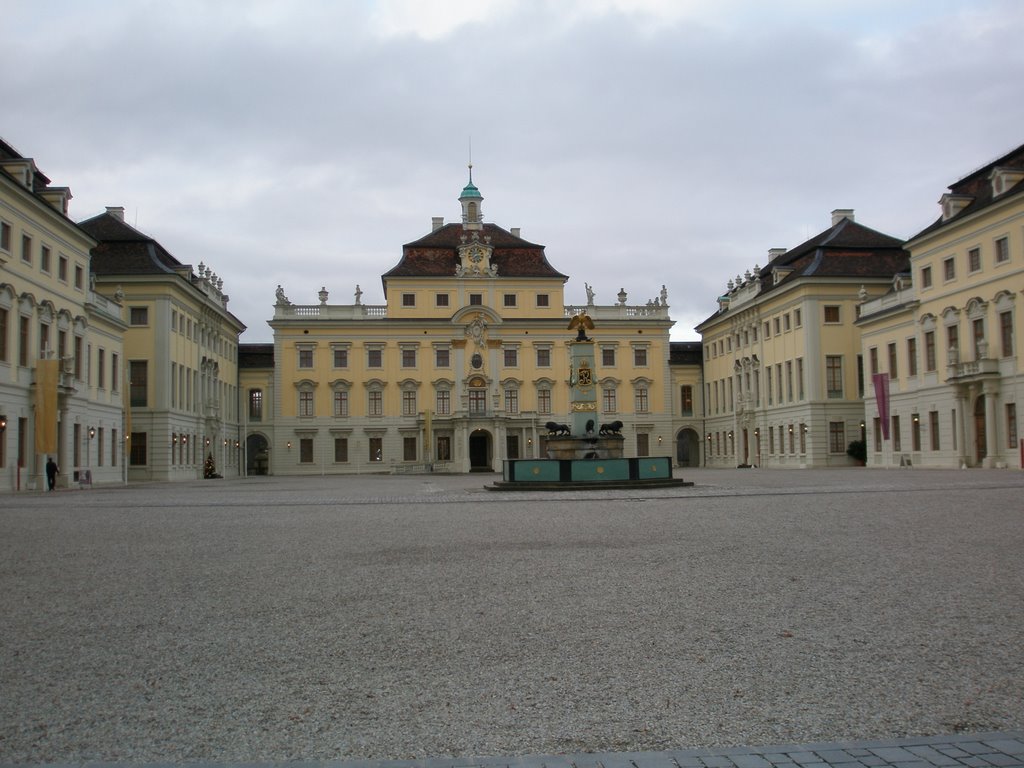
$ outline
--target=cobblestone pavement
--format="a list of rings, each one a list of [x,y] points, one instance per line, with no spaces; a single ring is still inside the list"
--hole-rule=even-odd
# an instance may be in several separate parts
[[[270,765],[345,768],[824,768],[1024,766],[1024,568],[1024,473],[1007,470],[696,470],[676,472],[694,486],[662,489],[514,493],[486,491],[497,475],[236,478],[0,495],[0,765]]]

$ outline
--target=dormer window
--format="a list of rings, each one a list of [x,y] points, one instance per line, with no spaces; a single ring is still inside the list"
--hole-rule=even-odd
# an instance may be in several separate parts
[[[1024,177],[1024,170],[1000,167],[996,167],[990,174],[989,178],[991,182],[993,197],[998,197],[1008,191],[1019,183]]]
[[[969,195],[947,193],[942,196],[939,201],[942,208],[942,220],[947,221],[958,214],[974,201],[974,197]]]

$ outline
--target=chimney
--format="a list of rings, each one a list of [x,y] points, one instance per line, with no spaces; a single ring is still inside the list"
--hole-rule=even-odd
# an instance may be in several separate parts
[[[854,209],[836,209],[831,212],[832,224],[833,227],[837,225],[845,218],[849,219],[851,222],[855,222]]]
[[[444,226],[444,217],[432,217],[432,232],[437,230]]]
[[[769,258],[769,263],[770,263],[783,255],[787,252],[787,248],[772,248],[768,250]]]
[[[123,222],[125,209],[122,207],[107,206],[106,209],[107,214]]]
[[[518,227],[513,227],[510,231],[512,235],[513,236],[517,238],[521,237],[520,233],[522,228]]]

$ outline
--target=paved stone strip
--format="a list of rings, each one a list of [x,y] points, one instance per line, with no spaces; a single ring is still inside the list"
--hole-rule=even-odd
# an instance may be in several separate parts
[[[223,763],[161,763],[99,762],[47,764],[47,768],[127,768],[137,766],[152,768],[261,768],[495,768],[962,768],[1024,768],[1024,731],[909,737],[895,740],[674,750],[659,752],[607,753],[471,758],[433,758],[414,760],[366,760]],[[0,768],[23,768],[24,764],[0,763]]]

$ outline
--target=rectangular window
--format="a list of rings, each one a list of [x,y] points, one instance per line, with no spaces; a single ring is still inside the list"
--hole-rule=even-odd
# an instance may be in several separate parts
[[[512,293],[506,293],[503,297],[503,306],[509,308],[513,308],[517,306],[517,299],[516,294]]]
[[[506,436],[506,457],[509,459],[517,459],[520,457],[519,452],[519,436],[517,435],[510,434]]]
[[[916,377],[918,372],[917,348],[916,339],[912,337],[907,340],[908,374],[909,377]]]
[[[786,379],[787,402],[793,402],[794,397],[793,376],[793,366],[792,361],[785,361]]]
[[[774,427],[769,426],[768,429],[768,454],[774,454],[775,450],[775,436]]]
[[[871,375],[874,375],[878,373],[878,350],[876,346],[869,349],[869,370]]]
[[[932,285],[932,271],[930,266],[926,266],[921,268],[921,282],[923,288],[930,288]]]
[[[681,385],[681,414],[684,416],[693,416],[693,389],[691,385]]]
[[[546,368],[551,366],[551,350],[545,347],[536,349],[536,363],[537,367],[542,367]]]
[[[97,352],[97,368],[98,372],[97,383],[97,388],[104,389],[106,386],[105,361],[105,350],[99,348]]]
[[[935,337],[934,331],[926,331],[924,334],[925,358],[925,371],[932,372],[936,370],[936,360]]]
[[[249,392],[249,402],[248,417],[251,422],[261,422],[263,410],[263,393],[261,389],[251,389]]]
[[[11,248],[11,234],[12,230],[10,225],[6,222],[0,221],[0,250],[9,253]]]
[[[794,455],[795,451],[795,442],[794,429],[792,424],[788,424],[789,446],[789,453]]]
[[[911,417],[912,432],[911,436],[912,440],[912,445],[911,450],[914,452],[920,452],[921,448],[921,443],[920,436],[921,436],[919,415],[915,413]]]
[[[131,326],[144,326],[148,325],[148,307],[129,307],[129,321]]]
[[[551,390],[544,388],[537,391],[538,409],[538,414],[547,415],[551,414]]]
[[[129,361],[130,393],[130,405],[133,407],[148,407],[148,361]]]
[[[807,426],[803,423],[798,424],[799,442],[800,454],[806,454],[806,446]]]
[[[982,354],[982,347],[985,339],[984,322],[984,318],[976,318],[972,320],[972,330],[974,353],[974,359],[979,360],[987,356]]]
[[[312,417],[314,414],[314,393],[309,390],[303,390],[299,392],[299,403],[298,416],[303,417]]]
[[[413,348],[406,348],[401,348],[401,366],[404,368],[416,368],[417,349]]]
[[[367,368],[382,368],[382,354],[383,350],[379,348],[367,348]]]
[[[956,416],[956,408],[951,409],[951,428],[952,446],[953,450],[957,450]]]
[[[118,433],[116,429],[111,429],[111,441],[110,446],[111,450],[110,461],[111,466],[117,466],[118,460],[119,445],[117,437]]]
[[[32,264],[32,238],[27,235],[22,235],[22,259],[25,263]]]
[[[417,459],[417,445],[418,441],[416,437],[412,436],[403,437],[403,460],[407,462],[415,462]]]
[[[891,435],[893,446],[893,451],[897,452],[901,451],[900,417],[894,414],[891,418]]]
[[[482,294],[478,293],[469,293],[469,306],[478,306],[482,305]]]
[[[615,347],[603,347],[601,351],[602,357],[602,367],[615,367]]]
[[[897,347],[896,343],[889,343],[887,346],[889,372],[891,380],[896,380],[898,377],[897,352]]]
[[[298,367],[301,369],[308,369],[313,368],[313,349],[300,349],[298,351]]]
[[[842,356],[834,355],[828,355],[826,358],[826,383],[827,397],[831,399],[839,399],[843,398],[843,383]]]
[[[829,423],[829,449],[830,453],[837,454],[845,453],[846,449],[845,430],[845,423],[841,421],[834,421]]]
[[[349,461],[348,454],[348,439],[345,437],[338,437],[334,439],[334,459],[335,463],[346,463]]]
[[[368,415],[373,416],[383,416],[383,396],[381,390],[370,390],[368,393]]]
[[[770,365],[765,368],[766,383],[767,401],[768,405],[773,405],[772,373],[772,369]]]
[[[929,411],[929,428],[930,444],[931,450],[936,451],[940,450],[939,414],[938,411]]]
[[[68,276],[68,258],[62,255],[59,255],[58,260],[58,277],[61,282],[67,282]]]
[[[638,387],[635,392],[635,409],[636,413],[648,413],[648,389],[645,387]]]
[[[999,313],[1000,335],[1003,357],[1009,357],[1015,354],[1012,311],[1004,311]],[[5,359],[1,355],[0,359]]]
[[[435,307],[449,307],[449,293],[437,293],[435,296]]]
[[[883,438],[881,426],[881,421],[879,417],[873,417],[873,426],[874,448],[875,452],[880,452],[882,449],[882,442]]]
[[[959,342],[958,325],[952,325],[946,327],[947,337],[947,350],[955,350],[959,353]]]
[[[518,390],[510,388],[504,391],[505,411],[509,414],[518,414],[519,410]]]
[[[450,350],[447,348],[435,348],[435,367],[440,368],[446,368],[450,367]]]
[[[790,313],[783,314],[783,325],[784,331],[788,332],[791,328]]]
[[[28,367],[29,356],[30,318],[23,316],[19,316],[19,339],[18,362],[21,367]]]
[[[948,257],[943,262],[943,279],[947,282],[954,280],[956,276],[955,271],[955,257]]]
[[[314,459],[313,438],[303,438],[299,439],[299,463],[313,463]]]
[[[451,405],[450,390],[437,390],[436,395],[436,411],[438,415],[450,415],[451,411]]]
[[[644,347],[634,347],[634,367],[646,367],[648,363],[647,358],[647,349]]]
[[[1009,261],[1009,249],[1008,238],[1004,237],[995,240],[995,263],[999,264]]]
[[[840,306],[836,305],[826,305],[824,308],[824,322],[827,323],[835,324],[840,322]]]
[[[83,290],[84,280],[84,270],[80,265],[76,265],[74,272],[74,287],[79,290]]]
[[[416,304],[415,299],[415,293],[402,293],[402,307],[415,307]]]
[[[437,436],[435,444],[436,445],[435,458],[438,461],[451,461],[451,438],[448,436]]]
[[[132,432],[130,438],[129,464],[132,466],[147,466],[147,445],[148,433],[144,432]]]
[[[602,407],[604,413],[615,413],[617,410],[617,398],[616,389],[612,388],[604,388],[602,391]]]
[[[649,456],[649,435],[646,433],[637,433],[636,437],[637,443],[637,457],[644,457]]]
[[[382,445],[382,437],[370,437],[368,441],[369,456],[368,457],[369,461],[374,462],[380,462],[383,460]]]
[[[796,360],[797,380],[798,399],[802,402],[805,398],[804,371],[804,363],[801,357]]]
[[[349,416],[349,394],[347,390],[335,390],[333,394],[333,412],[335,417],[343,418]]]
[[[549,306],[549,295],[545,293],[543,294],[537,294],[536,299],[536,306],[539,308],[545,308]]]
[[[1016,411],[1016,407],[1015,403],[1007,403],[1005,407],[1006,415],[1006,421],[1007,447],[1011,449],[1016,449],[1018,440],[1018,432]]]
[[[418,413],[417,406],[417,393],[413,390],[404,390],[402,393],[402,416],[414,416]]]
[[[342,348],[335,348],[333,351],[333,368],[347,368],[349,363],[348,354],[348,349]]]
[[[979,248],[972,248],[968,250],[968,262],[969,272],[973,273],[981,270],[981,256]]]
[[[43,245],[40,250],[40,267],[41,271],[48,273],[51,271],[51,249],[47,246]]]
[[[5,362],[9,361],[8,343],[9,325],[9,311],[5,308],[0,308],[0,361]]]

